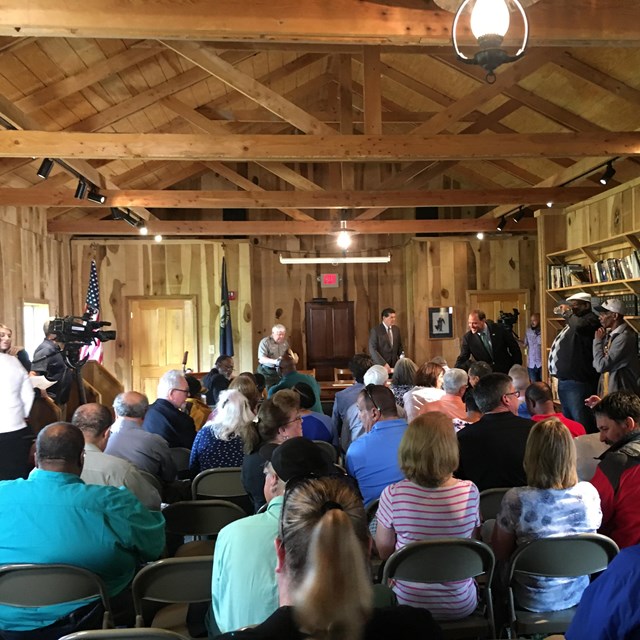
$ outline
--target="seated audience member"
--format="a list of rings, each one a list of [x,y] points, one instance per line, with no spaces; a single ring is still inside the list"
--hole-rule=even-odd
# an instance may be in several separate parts
[[[420,409],[418,415],[428,412],[442,412],[451,419],[456,430],[470,422],[465,405],[462,399],[467,390],[468,380],[468,375],[463,369],[453,368],[446,371],[443,378],[443,385],[444,395],[438,400],[428,403]]]
[[[217,404],[220,393],[228,388],[234,371],[234,361],[231,356],[221,355],[216,359],[214,367],[211,370],[202,380],[202,386],[206,388],[206,400],[208,405],[212,407]]]
[[[397,404],[404,408],[404,395],[415,387],[415,380],[417,369],[417,365],[410,359],[405,357],[398,360],[394,367],[390,386]]]
[[[241,475],[243,486],[251,498],[256,512],[265,504],[264,489],[264,477],[263,470],[265,461],[259,452],[261,447],[266,444],[281,444],[290,438],[302,437],[302,417],[300,413],[299,396],[292,390],[286,389],[278,392],[262,403],[256,417],[247,431],[247,437],[245,443],[245,454],[242,465]]]
[[[387,370],[381,365],[377,365],[373,364],[365,373],[363,379],[365,386],[372,384],[377,385],[388,386],[389,382],[389,376]]]
[[[264,475],[264,495],[268,506],[265,512],[241,519],[224,527],[217,536],[213,565],[212,584],[212,610],[214,615],[215,625],[209,619],[210,634],[231,631],[262,622],[278,608],[278,595],[276,573],[276,554],[274,542],[278,534],[278,527],[286,481],[312,476],[318,477],[333,474],[335,469],[319,447],[305,438],[291,438],[280,445],[268,444],[261,447],[260,454],[265,460]]]
[[[24,347],[12,345],[12,329],[3,324],[0,324],[0,353],[3,353],[13,357],[16,357],[27,373],[31,370],[31,362],[28,354]]]
[[[481,361],[471,363],[468,372],[469,380],[469,384],[471,388],[475,388],[480,379],[494,372],[491,367],[487,362]]]
[[[525,399],[525,392],[531,382],[529,376],[528,369],[520,364],[514,364],[509,370],[508,374],[512,380],[515,388],[519,393],[519,398],[518,414],[519,416],[527,419],[531,419],[531,415],[529,412]]]
[[[589,434],[579,436],[574,438],[574,443],[576,448],[577,464],[576,462],[578,476],[579,480],[586,481],[591,481],[595,473],[601,457],[608,448],[608,444],[601,442],[599,433]]]
[[[21,563],[55,563],[76,565],[95,573],[105,581],[114,609],[118,602],[116,598],[130,583],[141,563],[158,559],[165,544],[163,515],[149,511],[128,491],[109,486],[87,485],[80,478],[83,465],[84,439],[80,430],[69,423],[55,423],[46,427],[39,433],[36,444],[37,467],[28,479],[0,482],[0,564]],[[55,640],[64,635],[83,628],[100,628],[102,617],[102,605],[94,599],[39,607],[35,609],[0,605],[0,629],[5,632],[21,632],[10,637],[25,640]]]
[[[445,393],[442,388],[442,384],[444,375],[444,368],[440,365],[428,362],[424,364],[417,370],[415,380],[416,386],[405,394],[404,399],[404,406],[407,416],[407,421],[410,422],[418,415],[428,410],[428,403],[442,398]]]
[[[395,551],[413,542],[441,537],[473,538],[477,536],[480,523],[478,489],[471,481],[455,479],[452,474],[458,465],[458,444],[451,419],[441,412],[428,412],[411,422],[405,432],[398,451],[401,469],[406,479],[386,487],[381,494],[377,515],[376,547],[383,561]],[[458,619],[468,616],[476,609],[478,602],[476,585],[473,579],[441,584],[422,584],[396,580],[392,586],[399,603],[428,608],[436,619]]]
[[[208,405],[204,403],[201,399],[204,389],[199,379],[192,375],[187,375],[186,378],[189,389],[189,396],[186,401],[185,412],[193,419],[196,431],[199,431],[205,423],[211,411]]]
[[[323,413],[316,413],[310,409],[314,406],[315,396],[313,389],[305,383],[298,383],[292,388],[300,396],[300,412],[302,416],[302,428],[303,436],[311,440],[320,440],[328,442],[337,447],[339,443],[338,433],[335,430],[331,418]]]
[[[526,476],[522,465],[527,438],[533,422],[517,416],[518,395],[509,376],[502,373],[492,373],[480,379],[474,389],[474,397],[479,409],[483,414],[481,419],[459,431],[458,436],[460,448],[460,465],[455,474],[458,478],[472,480],[480,491],[491,488],[520,486],[526,484]]]
[[[279,391],[285,389],[292,389],[297,384],[302,382],[310,386],[314,393],[315,401],[311,409],[317,413],[323,413],[322,406],[320,400],[320,388],[318,383],[315,378],[309,375],[297,372],[296,367],[296,363],[291,355],[286,354],[281,357],[278,367],[282,377],[279,383],[269,388],[268,393],[269,398]]]
[[[84,461],[81,478],[86,484],[93,484],[118,487],[125,487],[146,507],[153,510],[160,510],[161,500],[159,493],[138,471],[132,464],[121,458],[104,453],[110,436],[110,427],[112,420],[111,413],[108,408],[97,403],[88,403],[79,406],[74,413],[72,419],[72,424],[80,429],[85,440]]]
[[[249,403],[250,410],[255,414],[257,413],[258,407],[262,399],[261,393],[255,381],[256,377],[252,374],[250,375],[242,373],[231,381],[229,386],[229,390],[236,390],[246,397]]]
[[[148,400],[146,396],[134,391],[120,393],[114,400],[113,407],[117,423],[121,426],[116,433],[112,432],[106,446],[105,453],[128,461],[139,469],[152,474],[165,483],[175,480],[177,471],[168,445],[165,439],[142,429],[142,423],[148,407]]]
[[[538,422],[546,419],[552,417],[559,419],[569,430],[573,437],[583,436],[586,432],[584,427],[579,423],[568,418],[555,410],[552,391],[548,384],[543,382],[534,382],[528,386],[525,392],[525,400],[532,420]]]
[[[638,640],[640,625],[640,610],[635,597],[640,589],[640,546],[635,545],[620,551],[603,573],[587,587],[583,594],[570,626],[565,635],[566,640]]]
[[[164,438],[171,447],[182,447],[191,449],[196,433],[194,421],[185,413],[181,409],[185,407],[186,400],[189,395],[189,389],[187,381],[183,373],[178,370],[170,370],[163,375],[158,383],[157,394],[158,399],[150,405],[143,421],[142,427],[145,431],[156,434]]]
[[[224,467],[241,467],[244,456],[243,450],[246,431],[251,428],[250,424],[255,416],[250,407],[249,402],[243,394],[236,390],[228,389],[220,393],[214,419],[206,424],[197,434],[191,452],[189,467],[192,478],[205,469]]]
[[[0,480],[11,480],[21,477],[26,479],[32,467],[29,461],[29,455],[33,437],[33,430],[25,423],[34,400],[34,390],[26,371],[17,358],[1,352],[0,357],[0,406],[2,406],[2,420],[0,420]]]
[[[280,608],[259,626],[221,636],[222,640],[284,640],[304,637],[337,640],[411,640],[441,640],[443,634],[427,610],[403,606],[374,609],[372,586],[366,558],[370,541],[365,512],[361,501],[351,487],[338,478],[314,478],[287,486],[283,502],[279,532],[276,542],[278,587]]]
[[[464,394],[463,398],[465,406],[467,417],[466,424],[476,422],[483,416],[479,409],[475,400],[473,389],[467,388]]]
[[[407,426],[405,419],[398,418],[395,400],[390,388],[379,385],[367,385],[358,396],[357,403],[365,434],[352,443],[346,455],[346,467],[349,474],[356,479],[366,505],[379,498],[382,491],[385,487],[404,478],[398,463],[398,448]]]
[[[517,546],[536,539],[595,532],[600,524],[602,517],[598,495],[590,483],[577,481],[575,449],[570,432],[557,418],[550,418],[538,423],[532,428],[527,443],[524,461],[528,486],[512,488],[504,496],[493,532],[492,543],[497,559],[506,561]],[[589,576],[573,578],[551,578],[516,573],[514,591],[517,605],[531,611],[554,611],[566,609],[576,605],[589,582]]]
[[[363,378],[365,373],[373,364],[373,362],[368,354],[362,353],[354,355],[348,364],[354,378],[353,384],[345,389],[338,391],[335,395],[332,413],[332,420],[336,431],[341,435],[349,432],[351,426],[347,419],[347,412],[351,406],[355,404],[358,394],[364,386]]]
[[[620,391],[605,396],[594,408],[595,415],[601,441],[610,446],[600,458],[600,462],[591,481],[600,495],[603,518],[600,532],[610,537],[622,548],[640,543],[640,461],[640,398],[632,392]]]
[[[433,356],[429,361],[430,363],[437,364],[443,367],[445,374],[449,369],[450,367],[448,365],[446,359],[442,356]]]

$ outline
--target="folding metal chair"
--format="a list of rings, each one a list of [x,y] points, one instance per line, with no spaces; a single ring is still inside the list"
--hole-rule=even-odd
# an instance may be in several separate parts
[[[249,515],[254,513],[253,505],[241,481],[241,467],[236,467],[207,469],[197,475],[192,484],[192,496],[193,500],[212,499],[227,500],[239,506]]]
[[[66,635],[59,640],[189,640],[184,636],[168,630],[149,628],[139,628],[137,629],[118,629],[87,631],[81,631]]]

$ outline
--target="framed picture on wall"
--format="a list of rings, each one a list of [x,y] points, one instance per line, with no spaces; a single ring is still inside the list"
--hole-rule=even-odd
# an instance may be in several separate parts
[[[442,338],[453,338],[453,307],[428,307],[429,338],[433,339]]]

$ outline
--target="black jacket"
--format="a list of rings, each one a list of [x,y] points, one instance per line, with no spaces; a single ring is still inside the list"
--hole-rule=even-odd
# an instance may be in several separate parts
[[[467,363],[471,358],[476,361],[484,361],[491,365],[494,372],[508,373],[509,369],[515,364],[522,364],[522,354],[513,332],[492,321],[487,320],[493,353],[493,358],[485,347],[480,336],[469,331],[462,337],[460,354],[454,366],[458,368],[468,368]]]
[[[399,328],[395,324],[392,328],[393,346],[389,341],[387,330],[382,322],[371,330],[369,340],[369,352],[374,363],[380,365],[384,366],[385,363],[392,367],[394,367],[400,356],[403,350],[402,341]]]

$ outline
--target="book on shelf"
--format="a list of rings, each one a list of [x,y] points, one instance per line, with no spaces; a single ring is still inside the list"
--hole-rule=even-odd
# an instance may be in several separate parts
[[[568,264],[564,265],[548,265],[547,272],[547,277],[549,288],[555,289],[569,287],[577,284],[588,283],[592,282],[592,276],[590,270],[587,266],[579,264]]]

